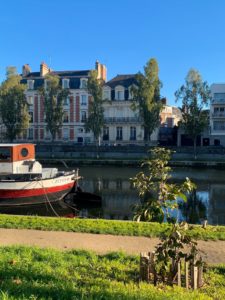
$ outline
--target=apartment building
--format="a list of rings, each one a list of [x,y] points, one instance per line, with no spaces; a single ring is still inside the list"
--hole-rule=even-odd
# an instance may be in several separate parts
[[[103,130],[103,134],[102,139],[104,144],[119,144],[123,145],[130,144],[144,144],[144,130],[140,116],[139,111],[132,108],[133,97],[132,96],[132,88],[136,83],[135,74],[126,74],[124,75],[118,75],[109,81],[104,85],[103,91],[105,126]],[[151,137],[151,141],[156,144],[158,136],[156,130]]]
[[[70,93],[69,96],[64,103],[64,116],[62,128],[56,138],[57,141],[75,142],[88,143],[94,140],[91,132],[86,132],[84,126],[88,113],[89,104],[91,100],[91,96],[87,90],[87,81],[91,70],[71,71],[54,71],[49,68],[45,62],[40,64],[40,72],[32,72],[30,66],[27,64],[22,67],[22,83],[27,85],[26,95],[29,106],[29,111],[31,118],[29,130],[21,139],[27,139],[33,141],[51,141],[51,134],[46,128],[46,124],[44,120],[44,100],[39,92],[39,88],[45,85],[45,77],[47,74],[56,75],[60,78],[60,83],[63,88],[69,89]],[[96,61],[95,68],[98,73],[98,78],[106,81],[106,66]]]
[[[223,84],[212,84],[210,90],[211,88],[211,95],[212,97],[210,105],[210,145],[221,145],[225,146],[225,83]]]

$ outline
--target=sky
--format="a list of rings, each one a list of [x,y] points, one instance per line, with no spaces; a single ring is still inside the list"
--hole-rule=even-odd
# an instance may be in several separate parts
[[[15,66],[20,74],[22,65],[28,63],[33,71],[39,71],[40,64],[43,60],[54,70],[84,70],[94,68],[96,59],[107,66],[107,80],[111,79],[118,74],[133,74],[142,71],[149,58],[156,58],[160,71],[159,76],[162,83],[161,95],[167,98],[170,105],[180,105],[175,102],[174,92],[184,83],[186,75],[190,68],[195,68],[209,84],[225,82],[225,0],[83,0],[2,0],[0,7],[0,82],[5,79],[5,71],[7,66]]]

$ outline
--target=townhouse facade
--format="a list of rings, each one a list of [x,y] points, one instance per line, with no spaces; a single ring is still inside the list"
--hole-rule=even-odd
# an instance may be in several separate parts
[[[104,144],[117,144],[121,145],[132,144],[144,144],[144,131],[138,109],[132,108],[133,97],[132,94],[132,88],[136,83],[135,74],[126,74],[124,75],[118,75],[106,83],[103,88],[103,102],[105,122],[105,126],[103,130],[102,140]],[[156,144],[158,136],[156,130],[151,137],[151,142]]]
[[[30,123],[29,129],[17,138],[18,142],[23,141],[36,142],[51,142],[51,134],[47,129],[47,125],[45,121],[44,100],[39,91],[40,87],[44,87],[47,83],[46,76],[48,74],[58,76],[63,89],[69,89],[69,96],[64,102],[63,108],[64,110],[63,125],[60,131],[56,136],[57,142],[88,144],[94,142],[93,133],[85,131],[85,122],[88,117],[89,107],[93,97],[88,93],[87,84],[91,69],[84,70],[64,71],[53,71],[46,63],[41,62],[39,72],[32,72],[30,66],[26,63],[22,68],[22,78],[21,82],[27,86],[25,93],[29,105]],[[133,101],[132,92],[132,87],[136,85],[135,74],[118,75],[107,82],[107,70],[105,65],[96,61],[95,66],[99,79],[102,79],[104,83],[103,90],[103,104],[105,125],[102,131],[101,142],[104,145],[141,145],[145,144],[144,137],[144,130],[138,109],[134,109],[132,105]],[[151,136],[151,144],[157,144],[158,142],[160,127],[173,127],[180,119],[179,110],[166,104],[165,101],[163,110],[160,116],[161,126],[154,131]],[[1,132],[5,129],[3,125]]]
[[[48,74],[53,75],[57,75],[63,88],[69,89],[69,95],[63,105],[64,109],[63,126],[59,133],[56,137],[56,141],[87,143],[90,143],[93,139],[92,133],[85,130],[85,122],[88,115],[88,111],[91,100],[91,96],[87,90],[87,82],[91,70],[73,71],[53,71],[44,62],[40,64],[40,72],[32,72],[28,64],[24,65],[22,69],[22,83],[27,85],[26,95],[29,106],[30,120],[30,126],[27,132],[24,133],[20,138],[24,140],[25,139],[37,142],[51,141],[51,134],[46,128],[46,124],[44,118],[44,98],[39,94],[39,89],[41,86],[45,86],[46,82],[45,76]],[[99,79],[106,81],[106,75],[107,71],[105,65],[101,64],[97,61],[96,62],[95,69],[97,70]]]

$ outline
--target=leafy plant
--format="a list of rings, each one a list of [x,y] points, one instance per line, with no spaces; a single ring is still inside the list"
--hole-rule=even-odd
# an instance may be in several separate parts
[[[155,256],[155,270],[157,275],[162,281],[167,283],[172,284],[177,274],[177,264],[183,259],[186,261],[190,261],[196,258],[195,265],[199,265],[203,263],[202,259],[198,257],[199,251],[197,247],[197,242],[187,234],[188,224],[186,223],[179,224],[174,224],[171,231],[169,235],[161,239],[162,242],[156,247]]]
[[[194,183],[191,182],[188,177],[182,184],[177,184],[169,182],[171,169],[168,164],[171,157],[171,151],[167,149],[158,147],[151,150],[151,156],[142,163],[141,166],[146,168],[145,171],[140,172],[132,179],[134,187],[138,190],[139,195],[144,204],[138,205],[134,208],[135,212],[134,219],[138,221],[154,221],[163,222],[165,215],[169,220],[169,208],[173,209],[178,207],[177,200],[178,197],[186,201],[187,198],[186,193],[190,193],[195,187]]]

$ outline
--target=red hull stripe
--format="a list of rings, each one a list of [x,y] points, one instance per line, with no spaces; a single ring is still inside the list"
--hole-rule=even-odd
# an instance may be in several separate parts
[[[0,190],[0,199],[13,198],[19,198],[26,197],[39,196],[54,193],[69,189],[73,187],[74,183],[75,182],[71,182],[65,185],[53,187],[36,189],[12,190]]]

